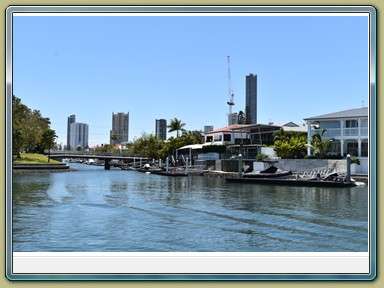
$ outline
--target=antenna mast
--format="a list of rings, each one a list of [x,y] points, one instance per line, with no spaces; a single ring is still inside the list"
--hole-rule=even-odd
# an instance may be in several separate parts
[[[233,101],[234,96],[233,92],[231,88],[231,84],[230,69],[230,58],[231,57],[227,56],[228,66],[228,83],[229,91],[228,89],[229,97],[229,101],[227,103],[229,106],[229,115],[233,114],[232,113],[232,107],[235,103]]]

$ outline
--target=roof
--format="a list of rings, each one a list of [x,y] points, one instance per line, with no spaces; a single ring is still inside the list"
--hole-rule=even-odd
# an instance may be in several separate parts
[[[187,149],[191,149],[193,150],[198,149],[202,149],[203,145],[201,144],[190,144],[192,145],[187,145],[177,149],[178,150]]]
[[[187,145],[177,149],[177,150],[188,149],[189,149],[193,150],[202,149],[203,146],[215,145],[211,143],[206,143],[204,144],[193,144]]]
[[[255,132],[253,131],[270,132],[277,131],[281,128],[283,128],[285,132],[286,131],[292,131],[306,133],[307,131],[307,126],[306,124],[300,125],[298,125],[292,122],[289,122],[285,124],[277,123],[272,123],[272,122],[268,124],[252,124],[245,127],[244,128],[253,133]],[[242,128],[233,128],[235,130],[240,129]]]
[[[245,131],[238,131],[242,128],[246,128],[250,125],[242,124],[234,124],[229,126],[228,126],[211,131],[205,133],[206,135],[208,134],[212,134],[224,132],[247,132]]]
[[[332,113],[318,116],[307,118],[303,119],[306,120],[317,120],[326,119],[345,118],[365,117],[368,117],[368,108],[366,107],[362,107],[364,108],[352,109],[346,110]]]

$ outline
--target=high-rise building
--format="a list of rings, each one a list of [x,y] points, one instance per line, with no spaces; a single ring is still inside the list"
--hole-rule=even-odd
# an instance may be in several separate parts
[[[76,122],[76,117],[75,115],[71,115],[68,117],[67,124],[67,139],[66,150],[71,150],[70,139],[71,124]]]
[[[237,124],[238,120],[238,113],[234,112],[230,114],[228,114],[228,126],[235,124]]]
[[[88,144],[89,128],[87,124],[81,123],[71,123],[70,126],[70,144],[71,150],[75,150],[79,147],[85,149],[83,148],[88,148]]]
[[[126,142],[128,142],[129,136],[129,111],[127,114],[123,113],[112,113],[112,129],[110,132],[110,143],[111,145],[120,144]]]
[[[204,128],[204,133],[207,133],[213,131],[213,128],[215,128],[211,125],[205,125]]]
[[[167,121],[164,119],[156,119],[156,126],[155,128],[156,134],[155,134],[157,138],[162,140],[166,140],[167,136]]]
[[[251,118],[249,115],[246,115],[246,119],[250,118],[251,122],[250,124],[257,124],[257,75],[251,74],[250,74],[246,76],[246,102],[245,113],[250,113]]]

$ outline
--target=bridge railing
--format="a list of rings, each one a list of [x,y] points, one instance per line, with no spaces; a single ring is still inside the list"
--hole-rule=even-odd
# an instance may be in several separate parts
[[[86,151],[77,151],[69,150],[67,151],[49,151],[49,154],[47,150],[45,153],[45,154],[56,155],[83,155],[90,156],[88,155],[105,156],[109,156],[128,157],[139,157],[143,158],[144,157],[136,153],[129,153],[121,152],[123,153],[117,152],[106,152]]]

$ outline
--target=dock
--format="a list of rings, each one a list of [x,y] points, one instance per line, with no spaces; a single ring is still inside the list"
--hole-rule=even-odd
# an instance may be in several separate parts
[[[226,182],[247,183],[254,184],[271,185],[275,185],[298,186],[322,187],[353,187],[357,184],[353,181],[346,182],[344,181],[336,181],[314,180],[290,179],[266,178],[226,178]]]

